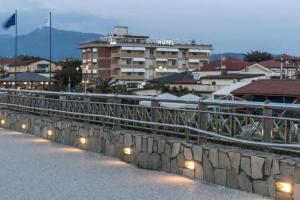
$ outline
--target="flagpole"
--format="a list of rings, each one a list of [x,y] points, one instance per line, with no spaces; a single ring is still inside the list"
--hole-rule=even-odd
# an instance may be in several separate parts
[[[18,34],[18,30],[17,26],[18,28],[17,19],[17,10],[15,10],[15,88],[17,88],[17,81],[16,77],[17,73],[17,57],[18,51],[17,53],[18,41],[18,37],[17,39]]]
[[[50,75],[49,73],[50,77],[49,77],[50,79],[50,86],[52,82],[52,65],[51,67],[52,63],[52,15],[50,11],[49,13],[49,43],[50,41],[49,48],[49,53],[50,67],[49,65]]]

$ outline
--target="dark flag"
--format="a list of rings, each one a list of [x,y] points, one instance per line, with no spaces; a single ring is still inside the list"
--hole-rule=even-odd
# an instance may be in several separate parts
[[[3,28],[6,29],[8,29],[12,26],[16,25],[16,14],[14,13],[11,17],[7,19],[7,21],[3,24]]]

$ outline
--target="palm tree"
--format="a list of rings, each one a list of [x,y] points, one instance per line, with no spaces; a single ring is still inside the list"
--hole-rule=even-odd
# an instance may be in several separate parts
[[[104,79],[102,78],[98,78],[97,80],[96,78],[95,85],[95,92],[102,93],[113,93],[115,90],[114,89],[118,80],[114,80],[111,78]]]

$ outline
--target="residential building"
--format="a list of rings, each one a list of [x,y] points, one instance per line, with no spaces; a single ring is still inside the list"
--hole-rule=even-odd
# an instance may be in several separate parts
[[[267,77],[270,78],[274,77],[278,77],[281,75],[280,74],[272,70],[257,63],[243,61],[239,59],[231,57],[228,57],[223,60],[218,60],[210,63],[201,68],[197,73],[199,73],[198,76],[201,77],[209,75],[220,75],[225,73],[228,74],[238,74],[236,73],[245,74],[263,74]]]
[[[82,61],[83,73],[90,74],[91,77],[98,77],[107,78],[111,77],[116,79],[128,81],[141,81],[148,80],[186,71],[192,71],[200,68],[209,62],[210,52],[213,49],[211,44],[200,44],[195,41],[187,42],[182,42],[171,40],[151,40],[148,36],[128,35],[128,27],[115,27],[113,34],[99,39],[95,41],[80,44],[79,47],[82,51]]]
[[[11,64],[7,67],[8,73],[13,75],[16,71],[17,73],[24,72],[31,72],[38,73],[45,76],[50,76],[50,61],[46,59],[34,58],[35,59],[18,60],[15,65],[15,63]],[[58,71],[62,69],[62,66],[61,66],[55,62],[51,62],[51,73],[55,74]]]

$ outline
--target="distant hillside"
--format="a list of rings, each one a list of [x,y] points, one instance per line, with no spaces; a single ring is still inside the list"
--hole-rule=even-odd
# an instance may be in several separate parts
[[[91,40],[99,38],[102,35],[91,33],[85,33],[70,31],[59,30],[52,28],[52,56],[54,60],[59,60],[63,59],[67,57],[80,58],[81,54],[79,49],[77,49],[77,45],[82,42]],[[49,57],[49,27],[43,27],[45,28],[38,29],[28,34],[19,36],[18,39],[18,55],[26,55],[37,56],[47,58]],[[0,35],[0,57],[14,57],[14,37],[9,35]]]
[[[244,54],[240,53],[224,53],[222,54],[213,54],[211,57],[211,61],[220,60],[221,56],[226,57],[230,57],[237,58],[243,60],[244,58]]]

